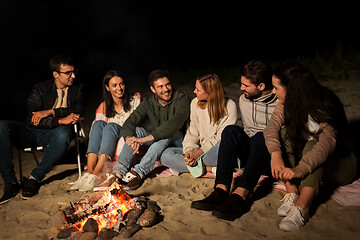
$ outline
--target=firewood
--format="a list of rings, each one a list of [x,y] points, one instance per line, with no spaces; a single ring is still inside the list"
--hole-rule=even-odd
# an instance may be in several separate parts
[[[134,224],[132,225],[126,226],[123,228],[121,230],[119,235],[124,238],[129,238],[131,237],[137,232],[141,229],[139,225],[138,224]]]
[[[142,227],[150,227],[157,223],[157,212],[154,211],[150,209],[146,209],[143,214],[139,217],[139,225]]]

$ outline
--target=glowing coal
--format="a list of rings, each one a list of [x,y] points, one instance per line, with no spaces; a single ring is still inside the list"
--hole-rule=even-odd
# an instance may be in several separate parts
[[[106,191],[98,198],[91,198],[87,196],[83,199],[75,203],[70,203],[70,206],[59,213],[54,214],[48,221],[48,226],[59,231],[57,238],[67,238],[76,234],[80,234],[83,232],[93,232],[98,234],[111,231],[114,236],[120,235],[124,237],[130,237],[143,227],[150,227],[159,221],[160,212],[160,208],[155,202],[143,197],[133,198],[129,196],[117,182],[114,182],[107,191]]]

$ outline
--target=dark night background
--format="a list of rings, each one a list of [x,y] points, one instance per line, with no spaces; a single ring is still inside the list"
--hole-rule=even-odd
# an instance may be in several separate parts
[[[66,53],[73,56],[79,69],[77,80],[85,83],[90,97],[101,92],[101,83],[104,73],[111,68],[119,68],[135,87],[146,86],[147,77],[150,71],[157,68],[167,68],[171,71],[184,71],[212,67],[226,68],[240,65],[246,61],[258,57],[262,57],[270,61],[275,60],[279,61],[296,56],[311,56],[317,53],[332,54],[340,44],[347,52],[359,52],[359,3],[342,1],[321,3],[302,1],[138,1],[66,1],[6,1],[0,0],[0,37],[1,119],[22,120],[25,116],[27,96],[33,84],[50,78],[48,63],[50,57],[58,53]]]

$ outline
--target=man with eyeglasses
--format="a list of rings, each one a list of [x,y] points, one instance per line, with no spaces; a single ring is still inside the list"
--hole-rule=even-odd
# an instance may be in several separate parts
[[[31,173],[30,177],[25,179],[22,188],[22,199],[29,199],[38,193],[41,183],[45,176],[61,158],[65,152],[72,138],[72,125],[78,122],[80,116],[84,111],[84,93],[82,84],[74,85],[76,72],[74,66],[73,59],[69,56],[60,54],[51,58],[49,64],[53,79],[43,82],[35,84],[29,97],[27,103],[28,110],[26,122],[19,122],[4,120],[0,120],[0,169],[5,185],[4,194],[0,200],[0,204],[8,202],[19,193],[21,188],[16,177],[12,160],[12,145],[21,148],[43,146],[47,146],[45,153],[41,162]]]

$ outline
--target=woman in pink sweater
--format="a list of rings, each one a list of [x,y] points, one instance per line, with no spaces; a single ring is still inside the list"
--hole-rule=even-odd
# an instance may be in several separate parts
[[[319,84],[310,72],[297,63],[287,63],[278,67],[273,76],[273,91],[278,97],[279,103],[276,107],[268,125],[264,131],[265,142],[271,156],[271,171],[274,178],[284,181],[287,192],[282,201],[283,203],[278,210],[278,215],[286,217],[279,223],[279,228],[286,231],[293,231],[305,225],[309,218],[309,211],[311,204],[319,189],[319,185],[323,181],[335,186],[350,183],[356,175],[356,168],[357,160],[346,144],[347,134],[347,121],[343,107],[339,99],[333,92]]]

